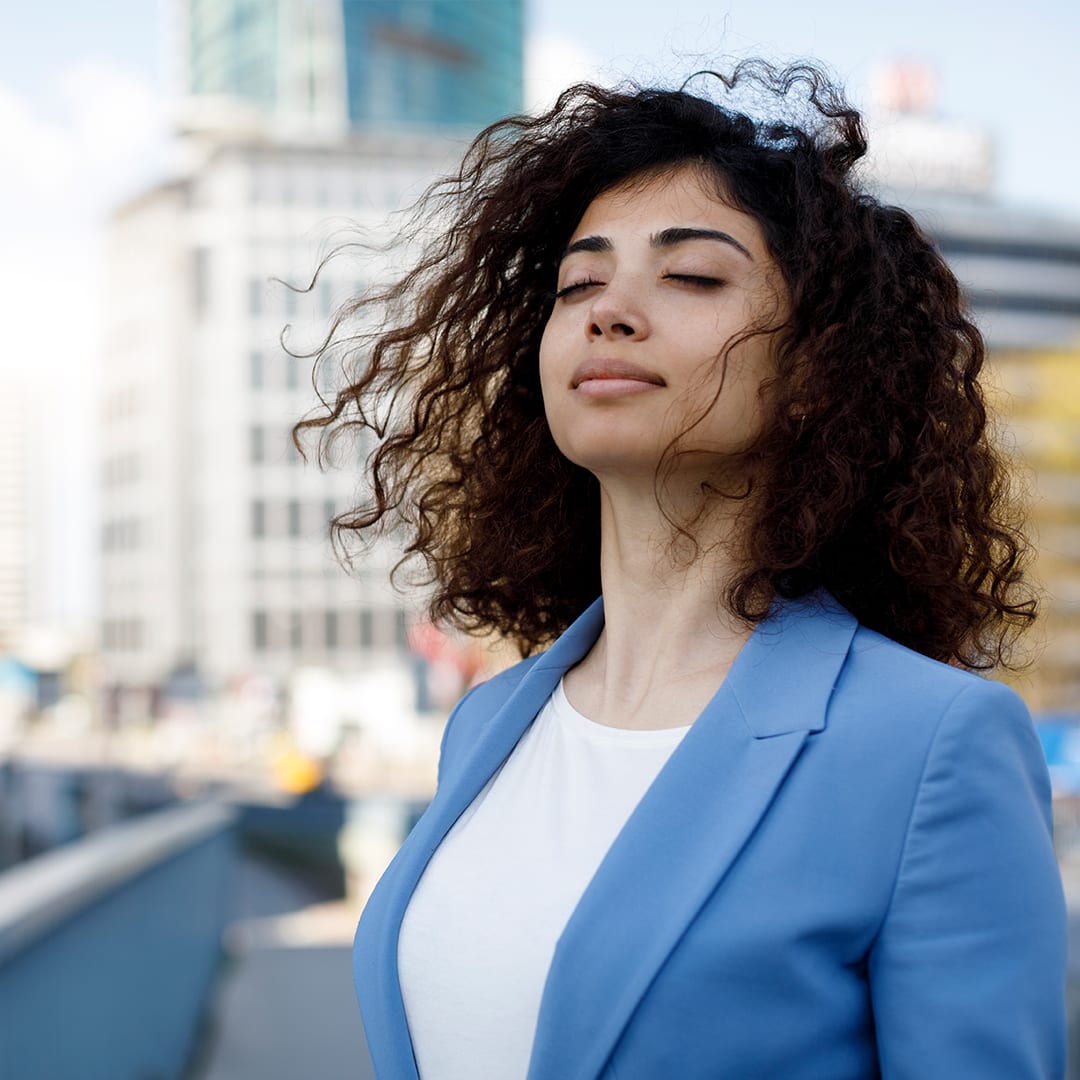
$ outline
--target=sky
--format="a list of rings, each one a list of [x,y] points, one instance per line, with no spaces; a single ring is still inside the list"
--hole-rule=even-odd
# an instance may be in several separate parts
[[[170,63],[166,41],[167,0],[52,0],[36,4],[6,4],[0,19],[0,325],[3,329],[0,369],[21,369],[36,386],[36,447],[63,531],[54,529],[44,607],[60,615],[92,616],[93,440],[93,402],[101,288],[101,240],[108,210],[168,171]],[[583,78],[666,82],[704,66],[724,66],[725,58],[759,55],[778,60],[817,56],[840,78],[857,106],[868,106],[873,72],[882,62],[907,61],[930,65],[937,75],[939,115],[988,129],[996,141],[996,195],[1007,202],[1080,219],[1080,144],[1076,122],[1080,5],[1076,0],[904,0],[904,4],[845,0],[526,0],[526,105],[542,104],[566,84]]]

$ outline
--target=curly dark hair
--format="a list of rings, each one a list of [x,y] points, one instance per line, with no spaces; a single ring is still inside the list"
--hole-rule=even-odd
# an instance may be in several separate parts
[[[537,361],[561,254],[590,201],[629,178],[692,164],[713,175],[729,203],[757,220],[789,294],[789,311],[774,337],[777,378],[770,394],[771,414],[755,449],[761,464],[744,569],[719,601],[751,625],[766,616],[775,600],[826,588],[867,626],[930,657],[976,669],[1009,663],[1014,638],[1035,618],[1036,600],[1021,574],[1029,554],[1005,461],[992,444],[979,376],[985,349],[952,271],[910,215],[862,191],[853,169],[868,149],[860,116],[819,66],[803,63],[781,69],[751,60],[728,76],[699,71],[723,96],[748,86],[773,106],[771,118],[748,115],[686,89],[573,85],[544,115],[511,117],[487,128],[473,141],[458,172],[433,184],[417,208],[411,239],[425,244],[412,269],[390,286],[353,301],[340,312],[317,358],[322,364],[343,347],[350,374],[325,410],[296,424],[293,439],[318,431],[320,463],[338,436],[366,428],[379,437],[366,462],[370,498],[332,522],[340,552],[389,529],[429,568],[430,614],[464,629],[508,635],[525,655],[551,641],[600,591],[599,486],[593,475],[562,457],[548,432]],[[370,308],[380,313],[377,330],[348,330]]]

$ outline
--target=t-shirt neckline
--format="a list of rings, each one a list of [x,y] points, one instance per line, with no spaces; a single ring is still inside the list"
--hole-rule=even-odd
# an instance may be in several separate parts
[[[564,678],[560,680],[552,696],[552,709],[566,731],[592,741],[624,745],[645,746],[666,746],[678,743],[685,735],[692,725],[662,728],[642,729],[619,728],[597,722],[580,713],[569,701],[565,693]]]

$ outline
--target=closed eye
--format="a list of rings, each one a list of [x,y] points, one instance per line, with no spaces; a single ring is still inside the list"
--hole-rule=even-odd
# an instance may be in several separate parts
[[[667,280],[673,280],[703,287],[716,287],[724,285],[724,280],[701,275],[679,274],[666,274],[662,276]]]
[[[565,286],[555,292],[555,299],[560,299],[594,285],[599,285],[604,283],[591,279],[586,279]]]

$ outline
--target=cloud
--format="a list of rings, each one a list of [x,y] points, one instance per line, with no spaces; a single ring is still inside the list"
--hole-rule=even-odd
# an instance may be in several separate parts
[[[35,193],[49,195],[62,189],[68,182],[74,159],[73,149],[68,133],[43,121],[20,96],[0,85],[0,195],[6,199],[17,193]]]
[[[72,121],[71,133],[80,156],[104,180],[126,181],[142,172],[150,162],[157,163],[166,129],[163,104],[152,86],[141,77],[107,62],[90,60],[83,61],[66,71],[60,78],[61,97],[68,104]]]
[[[158,171],[164,156],[166,129],[162,102],[151,84],[117,65],[97,60],[84,60],[62,72],[57,82],[59,109],[56,116],[49,116],[9,88],[0,84],[0,221],[6,229],[28,227],[35,218],[35,228],[47,227],[50,220],[69,228],[79,219],[99,218],[109,206],[142,184]]]

